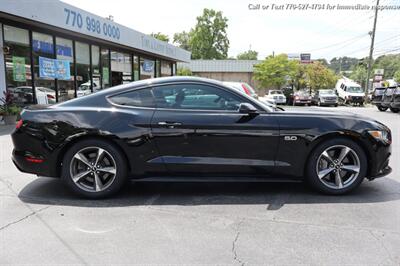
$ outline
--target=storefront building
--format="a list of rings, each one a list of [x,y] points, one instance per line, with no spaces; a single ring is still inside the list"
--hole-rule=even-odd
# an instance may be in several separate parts
[[[59,1],[28,1],[2,0],[0,8],[0,92],[2,97],[4,91],[8,90],[12,95],[15,102],[22,105],[38,103],[43,104],[60,102],[92,93],[113,86],[138,80],[159,77],[175,75],[177,62],[186,62],[190,60],[190,53],[182,49],[111,21]]]

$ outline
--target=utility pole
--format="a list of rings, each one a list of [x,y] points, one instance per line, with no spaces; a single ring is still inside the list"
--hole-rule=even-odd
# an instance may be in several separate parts
[[[372,65],[373,54],[375,37],[376,28],[378,13],[378,9],[380,0],[377,0],[375,11],[374,21],[372,33],[370,31],[371,39],[371,43],[369,56],[368,63],[367,78],[365,88],[365,95],[366,101],[368,98],[369,80],[371,75]]]

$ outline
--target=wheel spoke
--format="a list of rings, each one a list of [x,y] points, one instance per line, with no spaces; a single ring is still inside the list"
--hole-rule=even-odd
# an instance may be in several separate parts
[[[97,157],[96,156],[95,166],[97,166],[100,161],[100,158],[101,160],[105,151],[103,150],[105,149],[99,148],[98,148]]]
[[[102,181],[101,180],[98,174],[96,173],[94,173],[94,182],[95,180],[94,185],[95,185],[94,187],[95,191],[101,191],[103,187]]]
[[[116,169],[113,167],[105,167],[103,168],[99,168],[96,170],[103,172],[111,173],[112,174],[116,174]]]
[[[73,176],[72,178],[75,183],[80,181],[80,179],[84,177],[92,171],[85,171],[80,173],[79,173]]]
[[[330,163],[333,163],[333,160],[326,150],[322,153],[322,156],[326,158]]]
[[[340,173],[340,171],[336,171],[335,176],[335,183],[338,188],[343,188],[343,184],[342,179]]]
[[[340,168],[342,168],[342,170],[344,170],[355,173],[359,173],[360,169],[360,167],[356,165],[344,165]]]
[[[75,154],[74,158],[86,164],[87,166],[92,167],[92,166],[88,160],[87,160],[86,156],[79,152],[80,153]]]
[[[341,150],[340,154],[338,158],[338,161],[340,164],[347,155],[350,151],[351,149],[347,147],[343,147]]]
[[[333,168],[326,168],[328,169],[324,169],[318,172],[318,177],[321,179],[328,175],[329,174],[335,169]]]

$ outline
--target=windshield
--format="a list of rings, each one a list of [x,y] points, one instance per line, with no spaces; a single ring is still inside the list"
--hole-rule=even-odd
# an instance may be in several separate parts
[[[283,94],[283,92],[278,90],[274,90],[276,91],[270,91],[270,94],[273,95],[279,94]]]
[[[345,91],[352,93],[361,93],[365,91],[360,87],[353,86],[355,87],[347,87],[347,90]]]
[[[318,92],[322,95],[330,95],[335,94],[333,90],[321,90]]]

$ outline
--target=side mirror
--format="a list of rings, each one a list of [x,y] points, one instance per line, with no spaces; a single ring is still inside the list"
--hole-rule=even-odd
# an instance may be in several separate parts
[[[241,103],[239,106],[239,113],[246,114],[254,114],[258,113],[258,109],[251,104],[249,103]]]

